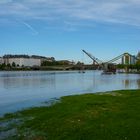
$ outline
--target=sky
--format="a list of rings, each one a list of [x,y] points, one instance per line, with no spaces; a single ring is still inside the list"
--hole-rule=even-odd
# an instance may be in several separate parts
[[[0,0],[0,56],[7,54],[15,54],[42,55],[47,57],[52,56],[58,60],[65,59],[77,61],[83,61],[92,62],[89,58],[83,54],[81,50],[83,49],[90,53],[96,57],[102,60],[109,60],[125,52],[127,52],[136,55],[140,49],[140,0]]]

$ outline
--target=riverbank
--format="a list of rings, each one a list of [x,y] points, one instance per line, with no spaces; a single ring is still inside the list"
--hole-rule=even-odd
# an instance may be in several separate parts
[[[140,119],[139,121],[140,115],[140,90],[127,90],[125,91],[117,91],[109,92],[94,94],[89,94],[70,96],[62,97],[58,103],[49,107],[38,107],[32,108],[25,110],[12,114],[8,114],[1,118],[0,119],[0,138],[4,139],[36,140],[63,140],[61,139],[68,140],[89,140],[93,139],[100,140],[132,140],[132,139],[136,140],[140,140]]]
[[[53,71],[62,70],[60,71],[69,70],[80,70],[82,69],[81,65],[55,65],[51,66],[40,66],[26,67],[15,67],[9,66],[1,67],[0,65],[0,71],[38,71],[36,70],[41,71],[51,71],[49,70]],[[96,68],[91,65],[85,65],[84,68],[86,70],[95,70],[98,68]]]

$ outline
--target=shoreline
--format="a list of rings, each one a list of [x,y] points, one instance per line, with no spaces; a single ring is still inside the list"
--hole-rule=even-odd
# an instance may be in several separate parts
[[[81,71],[83,70],[75,69],[35,69],[37,70],[33,69],[8,69],[6,70],[0,70],[0,72],[13,72],[11,71],[15,72],[19,72],[22,71],[20,72],[24,71],[22,72],[27,71],[33,72],[32,71],[34,72],[39,71],[47,71],[45,72],[52,71],[50,72],[59,71],[68,71],[66,72],[73,71]],[[116,74],[140,74],[140,71],[136,72],[116,72]],[[83,71],[102,71],[104,70],[92,69],[86,69]]]
[[[60,102],[56,103],[51,106],[46,106],[29,108],[18,112],[9,114],[5,114],[5,116],[0,118],[0,136],[4,139],[8,139],[12,138],[19,139],[32,139],[30,140],[38,139],[45,140],[54,139],[58,140],[63,139],[96,139],[96,140],[100,139],[104,140],[108,139],[112,140],[125,139],[126,136],[128,140],[129,139],[139,139],[140,135],[137,130],[139,130],[140,126],[139,116],[140,112],[140,101],[139,103],[140,95],[140,89],[135,90],[122,90],[106,92],[101,92],[93,94],[93,93],[79,95],[75,95],[65,96],[60,98]]]

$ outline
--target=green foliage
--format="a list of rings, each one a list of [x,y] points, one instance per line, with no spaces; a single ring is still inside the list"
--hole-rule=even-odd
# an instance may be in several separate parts
[[[56,66],[69,65],[67,62],[59,61],[51,61],[53,62],[49,61],[43,61],[41,65],[42,66]]]
[[[3,63],[3,64],[0,65],[0,70],[10,70],[11,69],[11,65],[9,64],[7,64],[7,65]]]
[[[4,70],[6,66],[4,63],[0,65],[0,70]]]
[[[9,62],[7,65],[7,67],[9,67],[10,69],[11,66]]]
[[[136,63],[136,64],[131,65],[133,64],[129,65],[119,64],[117,66],[118,69],[126,69],[124,68],[133,69],[140,70],[140,63]]]
[[[4,70],[6,71],[9,70],[7,71],[11,70],[10,71],[14,70],[12,71],[24,70],[22,71],[30,70],[34,70],[32,68],[28,67],[23,67],[25,66],[21,67],[17,66],[16,65],[13,61],[12,66],[9,64],[7,64],[7,65],[3,63],[3,64],[0,65],[0,70]]]
[[[76,65],[84,65],[84,63],[79,61],[78,61]]]
[[[16,67],[16,65],[14,61],[12,64],[12,67]]]
[[[119,69],[124,69],[125,67],[126,66],[122,64],[118,64],[117,67]]]
[[[138,60],[136,64],[140,65],[140,60]]]
[[[104,140],[139,140],[140,138],[140,95],[140,90],[131,90],[127,91],[117,91],[104,93],[79,95],[65,97],[61,98],[61,102],[49,107],[39,107],[33,108],[16,113],[15,115],[9,115],[4,118],[0,120],[9,120],[11,116],[11,119],[19,119],[24,121],[16,127],[17,129],[17,133],[14,138],[24,140],[28,139],[33,140],[37,139],[44,140]]]

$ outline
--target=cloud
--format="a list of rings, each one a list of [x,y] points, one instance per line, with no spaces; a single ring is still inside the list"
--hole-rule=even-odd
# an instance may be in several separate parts
[[[26,28],[30,30],[33,35],[38,35],[38,31],[32,26],[28,23],[27,22],[16,19],[17,22],[24,25]]]
[[[25,20],[47,20],[45,21],[51,20],[55,21],[57,20],[62,21],[63,24],[65,20],[66,21],[79,21],[90,21],[105,22],[122,24],[126,24],[134,26],[140,26],[140,15],[139,17],[140,9],[140,1],[138,0],[86,0],[58,0],[60,1],[52,0],[20,0],[20,2],[17,0],[1,0],[0,7],[0,17],[10,17],[19,18]]]
[[[31,29],[31,31],[33,35],[37,35],[38,34],[37,30],[36,30],[29,24],[27,22],[21,21],[21,23],[25,25],[30,31]]]
[[[3,4],[8,3],[13,1],[11,0],[0,0],[0,4]]]

